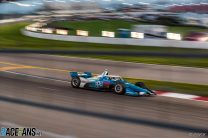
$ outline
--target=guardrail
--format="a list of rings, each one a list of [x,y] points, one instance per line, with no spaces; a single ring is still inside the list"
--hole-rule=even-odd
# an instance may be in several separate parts
[[[166,47],[170,47],[187,48],[204,49],[208,49],[208,42],[200,42],[186,41],[168,40],[147,39],[142,39],[124,38],[117,38],[99,37],[93,37],[77,36],[63,35],[51,34],[41,33],[30,31],[23,29],[21,31],[24,35],[32,37],[45,39],[58,40],[65,41],[80,42],[93,43],[110,44],[125,45],[144,46]]]

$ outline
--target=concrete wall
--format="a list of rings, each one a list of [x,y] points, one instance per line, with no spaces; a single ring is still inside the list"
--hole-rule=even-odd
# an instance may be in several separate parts
[[[12,18],[10,19],[6,19],[0,20],[0,24],[10,23],[15,22],[19,22],[24,21],[29,19],[23,18]]]
[[[23,34],[27,36],[45,39],[58,40],[65,41],[82,42],[95,43],[110,44],[127,45],[131,45],[140,46],[138,45],[145,46],[170,47],[189,48],[204,49],[208,49],[208,42],[202,42],[186,41],[168,40],[146,39],[142,39],[124,38],[116,38],[98,37],[90,37],[76,36],[64,35],[48,34],[33,32],[22,29],[24,30],[21,30]]]

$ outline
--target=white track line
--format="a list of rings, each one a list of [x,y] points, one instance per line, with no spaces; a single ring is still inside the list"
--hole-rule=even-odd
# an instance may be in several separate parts
[[[2,71],[4,72],[18,75],[26,76],[35,78],[44,79],[56,81],[64,83],[71,83],[69,82],[64,80],[60,80],[51,78],[44,77],[33,75],[21,73],[10,71]]]
[[[39,88],[47,90],[55,91],[57,89],[54,89],[46,87],[39,87]]]

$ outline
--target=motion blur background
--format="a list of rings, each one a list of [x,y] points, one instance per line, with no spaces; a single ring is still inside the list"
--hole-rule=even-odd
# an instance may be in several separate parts
[[[42,137],[69,138],[115,138],[175,138],[206,137],[208,133],[208,62],[208,0],[0,0],[0,127],[35,127],[42,132]],[[100,92],[71,88],[69,72],[74,71],[82,72],[89,71],[95,74],[100,74],[106,69],[112,74],[119,75],[132,83],[143,81],[150,89],[158,91],[158,96],[150,97],[133,97],[115,94],[108,92]]]

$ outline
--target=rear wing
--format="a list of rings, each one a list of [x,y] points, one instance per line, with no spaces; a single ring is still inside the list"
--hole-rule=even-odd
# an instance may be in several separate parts
[[[70,72],[70,75],[72,78],[77,77],[81,77],[88,78],[92,77],[92,73],[90,72],[79,73],[77,72]]]

